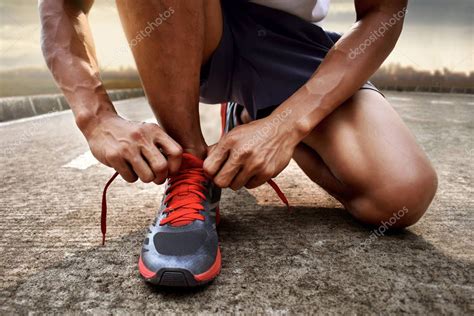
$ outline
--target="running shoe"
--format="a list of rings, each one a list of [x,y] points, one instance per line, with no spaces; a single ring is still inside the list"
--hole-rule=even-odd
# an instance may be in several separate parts
[[[221,269],[221,256],[216,229],[219,219],[219,204],[221,191],[204,173],[202,160],[188,153],[183,153],[182,162],[179,172],[167,180],[163,199],[157,217],[148,229],[141,252],[138,265],[140,274],[146,281],[156,285],[179,287],[191,287],[206,284],[216,278]],[[111,179],[104,190],[103,209],[103,234],[105,237],[106,189],[113,179]]]

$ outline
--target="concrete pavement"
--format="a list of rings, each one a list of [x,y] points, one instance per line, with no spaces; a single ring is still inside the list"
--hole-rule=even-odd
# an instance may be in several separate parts
[[[1,159],[0,250],[0,314],[37,312],[42,313],[86,312],[91,313],[197,312],[206,313],[236,312],[285,313],[308,312],[358,314],[403,313],[470,314],[474,313],[473,185],[473,152],[474,105],[472,96],[427,94],[387,93],[387,96],[423,145],[438,171],[440,182],[438,195],[424,218],[406,231],[377,238],[355,255],[350,254],[370,238],[371,230],[356,223],[336,201],[308,180],[293,162],[276,180],[294,207],[294,213],[289,213],[268,185],[249,191],[225,191],[221,206],[223,219],[220,230],[223,264],[221,276],[208,287],[185,292],[157,290],[143,283],[138,274],[136,266],[145,228],[153,218],[162,194],[162,187],[139,183],[131,185],[119,180],[114,183],[109,192],[108,244],[102,248],[99,228],[101,191],[112,171],[87,158],[87,145],[75,126],[70,112],[0,124]],[[119,111],[131,119],[144,120],[153,117],[143,98],[117,102]],[[219,111],[216,105],[201,109],[206,138],[211,142],[218,139]],[[82,156],[82,169],[69,164]]]

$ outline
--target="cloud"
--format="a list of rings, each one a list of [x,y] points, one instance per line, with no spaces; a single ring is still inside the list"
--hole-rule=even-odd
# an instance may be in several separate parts
[[[410,0],[404,31],[395,51],[391,57],[390,61],[413,65],[419,68],[431,69],[446,67],[462,67],[466,70],[473,70],[472,58],[465,58],[472,53],[474,29],[472,19],[472,13],[474,9],[474,1],[470,0]],[[39,38],[39,17],[36,0],[0,0],[0,69],[15,67],[40,66],[44,65],[40,49]],[[133,60],[129,51],[125,54],[118,54],[127,44],[123,34],[115,5],[115,0],[96,0],[90,15],[92,28],[101,65],[113,67],[134,65]],[[324,27],[330,30],[343,32],[348,30],[355,19],[354,0],[332,0],[329,14],[324,23]],[[455,59],[461,61],[454,64]]]
[[[411,26],[446,26],[473,27],[473,23],[474,1],[470,0],[457,0],[453,1],[439,0],[415,0],[409,2],[408,6],[407,21]],[[328,19],[333,23],[344,23],[353,22],[355,18],[354,0],[332,0]]]

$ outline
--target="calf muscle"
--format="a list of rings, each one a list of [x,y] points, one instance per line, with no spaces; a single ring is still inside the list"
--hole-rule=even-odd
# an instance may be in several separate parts
[[[181,144],[184,150],[201,157],[206,154],[206,145],[200,129],[198,105],[199,97],[200,70],[205,56],[213,46],[209,41],[209,36],[206,31],[206,26],[212,25],[215,29],[216,22],[209,19],[215,16],[217,1],[179,1],[175,0],[133,1],[129,0],[117,2],[123,27],[130,44],[145,91],[151,106],[156,116],[168,134]],[[161,23],[150,31],[150,22],[156,22],[160,17]],[[149,31],[143,39],[137,40],[137,34],[141,34],[145,29]],[[219,40],[214,38],[215,43]]]

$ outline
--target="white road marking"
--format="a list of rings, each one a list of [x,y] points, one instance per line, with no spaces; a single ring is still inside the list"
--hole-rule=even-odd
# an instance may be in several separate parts
[[[396,97],[388,97],[389,100],[396,101],[407,102],[412,101],[412,98]]]
[[[82,154],[63,166],[63,167],[68,168],[78,169],[81,170],[85,170],[94,165],[98,164],[100,162],[92,155],[91,151],[87,151],[86,153]]]
[[[99,161],[95,158],[91,152],[92,151],[88,151],[84,153],[75,158],[63,166],[65,168],[71,168],[81,170],[85,170],[95,165],[99,164]],[[156,119],[154,118],[149,118],[145,120],[144,121],[144,122],[149,123],[156,123]]]
[[[474,102],[468,102],[465,104],[472,106],[474,105]]]
[[[431,100],[430,103],[433,104],[447,105],[451,105],[455,103],[451,101],[437,100]]]

